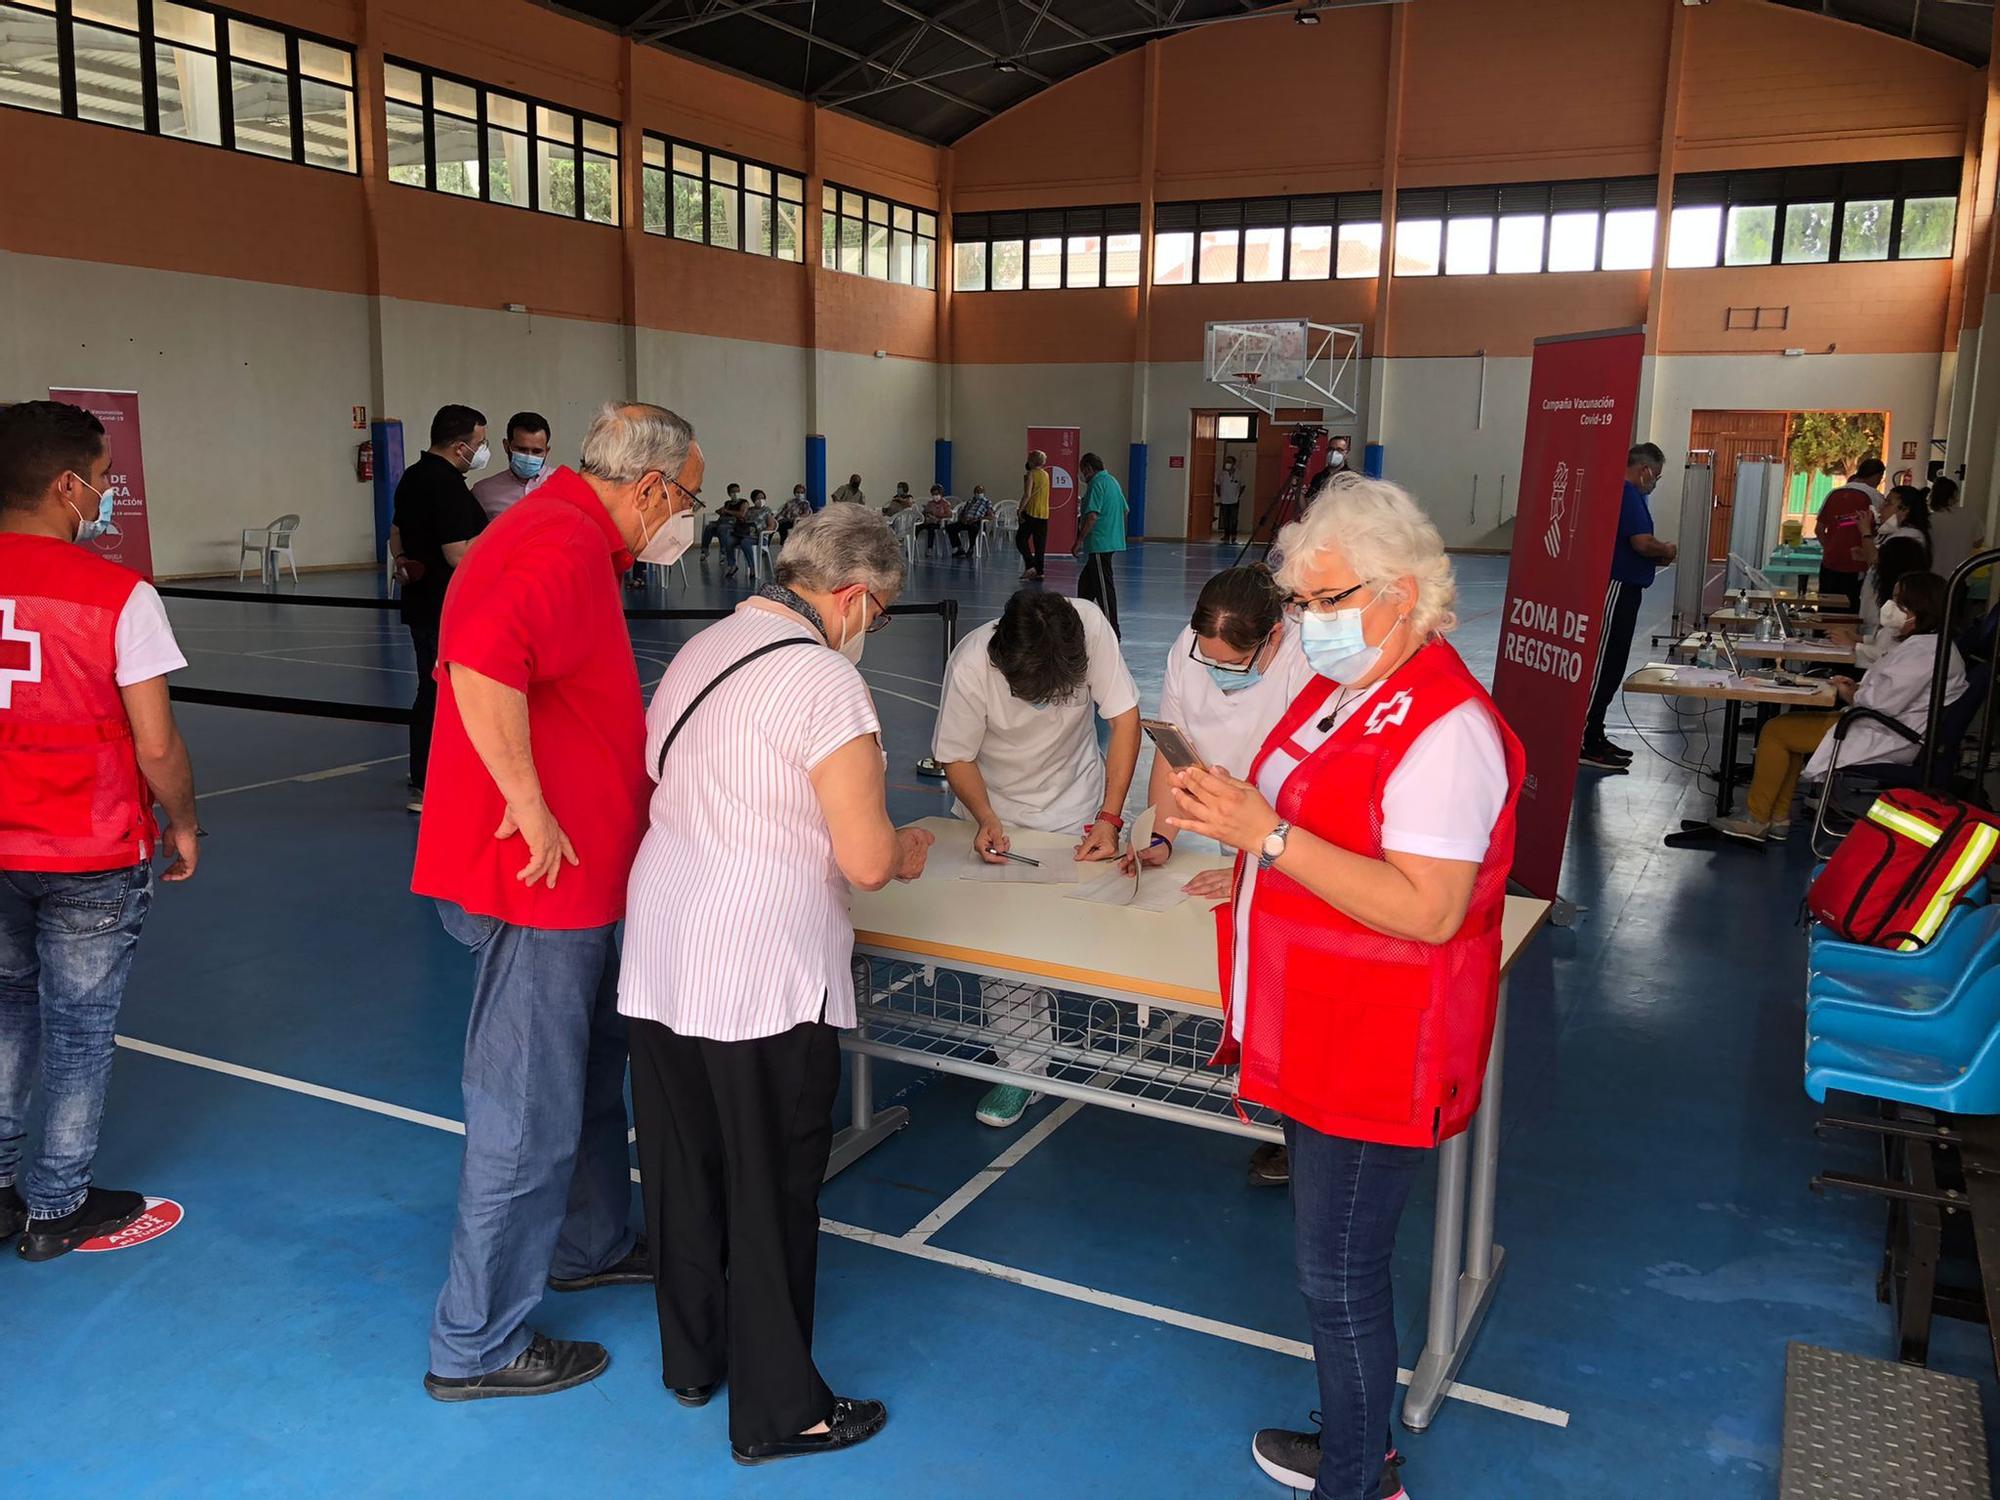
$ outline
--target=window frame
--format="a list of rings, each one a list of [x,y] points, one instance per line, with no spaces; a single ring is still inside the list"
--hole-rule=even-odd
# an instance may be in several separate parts
[[[385,55],[383,63],[417,75],[421,83],[425,173],[423,184],[391,182],[397,186],[614,229],[620,228],[631,206],[623,202],[622,127],[619,122],[559,102],[511,88],[492,85],[400,56]],[[455,194],[438,186],[436,79],[474,92],[473,130],[479,153],[478,194]],[[608,130],[620,151],[609,158],[614,164],[611,219],[590,217],[584,167],[587,157],[605,158],[606,153],[584,146],[586,123]],[[492,174],[488,169],[490,129],[523,138],[527,145],[526,197],[515,183],[512,200],[492,196]],[[575,202],[567,212],[545,206],[542,201],[542,148],[546,144],[570,151]],[[525,130],[493,123],[488,95],[498,95],[525,106]],[[568,117],[570,128],[567,140],[543,128],[543,114]],[[465,120],[454,111],[445,111],[448,119]],[[643,221],[643,188],[639,208]],[[387,100],[386,73],[383,95]]]
[[[862,230],[859,264],[853,268],[840,264],[838,254],[829,266],[823,232],[821,268],[936,293],[940,270],[938,225],[939,211],[823,178],[821,214],[833,216],[835,231],[844,237],[846,223],[853,222]],[[871,268],[871,232],[881,230],[881,257],[885,272],[878,276]],[[898,236],[907,237],[909,278],[896,277]],[[824,196],[833,194],[837,208],[827,208]],[[897,227],[906,213],[911,227],[906,230]],[[849,214],[849,199],[855,200],[860,212]]]
[[[1113,242],[1133,238],[1142,256],[1147,242],[1138,223],[1138,205],[1088,205],[965,213],[953,215],[953,293],[1128,289],[1139,284],[1145,268],[1139,265],[1130,281],[1112,279]],[[993,251],[998,247],[1017,244],[1022,248],[1022,278],[1020,286],[996,287],[993,282]],[[985,275],[979,288],[956,286],[956,257],[962,248],[982,246]],[[1055,241],[1058,275],[1053,283],[1031,284],[1031,246],[1045,241]],[[1078,279],[1073,241],[1096,240],[1096,251],[1081,256],[1095,265],[1095,279]],[[918,209],[919,247],[926,210]]]
[[[359,65],[354,44],[318,32],[197,0],[174,0],[181,8],[209,16],[215,22],[212,45],[159,39],[153,0],[135,0],[136,29],[120,23],[76,18],[70,0],[53,0],[50,10],[24,4],[8,6],[28,16],[45,16],[56,30],[57,108],[44,110],[29,104],[0,102],[0,110],[53,117],[256,158],[353,176],[360,173]],[[289,155],[240,148],[236,143],[233,70],[237,62],[269,72],[275,71],[269,62],[236,55],[229,32],[236,23],[275,33],[283,40],[285,55],[284,81],[289,117]],[[80,24],[134,39],[138,50],[141,105],[139,125],[87,118],[80,113],[74,29]],[[314,77],[314,84],[347,93],[351,126],[346,167],[311,159],[305,152],[300,47],[302,40],[346,57],[348,64],[347,84]],[[214,59],[218,140],[211,141],[192,135],[163,132],[160,127],[158,49],[163,46]]]
[[[645,129],[641,135],[641,199],[643,204],[648,184],[656,175],[663,188],[665,213],[662,229],[654,230],[641,223],[641,233],[682,243],[732,251],[780,264],[803,265],[809,174],[804,170],[712,147],[678,136]],[[701,187],[700,239],[676,233],[674,186],[676,178],[693,176]],[[714,240],[712,198],[718,191],[734,193],[737,245],[719,244]],[[752,249],[748,243],[751,220],[749,199],[762,199],[769,205],[769,250]],[[783,207],[797,208],[796,256],[781,253]],[[699,167],[693,174],[679,170],[675,158],[679,150],[694,153]],[[735,165],[734,183],[715,177],[715,159]],[[770,184],[768,191],[750,186],[751,171],[767,173]],[[787,180],[797,183],[797,197],[787,196]],[[661,157],[657,164],[647,158],[656,147]]]

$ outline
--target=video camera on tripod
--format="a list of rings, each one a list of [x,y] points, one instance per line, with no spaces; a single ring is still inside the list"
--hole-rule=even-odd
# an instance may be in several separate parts
[[[1291,465],[1287,480],[1288,485],[1303,482],[1307,468],[1315,452],[1329,436],[1326,427],[1315,425],[1303,425],[1294,427],[1287,439],[1292,451]]]

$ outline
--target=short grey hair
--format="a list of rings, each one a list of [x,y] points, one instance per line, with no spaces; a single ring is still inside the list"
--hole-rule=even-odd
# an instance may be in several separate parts
[[[1302,518],[1284,527],[1276,540],[1276,581],[1281,589],[1296,594],[1302,570],[1328,551],[1338,554],[1363,583],[1381,586],[1410,575],[1418,587],[1409,621],[1413,635],[1421,637],[1448,632],[1456,626],[1454,570],[1438,529],[1410,494],[1393,483],[1349,474],[1336,476],[1308,506]]]
[[[883,516],[869,508],[843,505],[829,507],[798,522],[776,559],[775,578],[777,584],[829,593],[859,583],[875,593],[888,596],[901,592],[909,567],[905,551]]]
[[[584,436],[581,448],[581,471],[589,476],[615,483],[630,483],[655,470],[670,479],[680,474],[695,436],[692,425],[673,411],[646,403],[607,402],[598,410]]]

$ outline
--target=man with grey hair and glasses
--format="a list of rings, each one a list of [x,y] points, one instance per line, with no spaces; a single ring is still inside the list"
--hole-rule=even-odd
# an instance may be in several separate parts
[[[454,574],[442,609],[433,782],[420,827],[412,889],[436,901],[445,929],[474,955],[474,981],[463,1063],[465,1146],[448,1272],[432,1323],[426,1391],[443,1402],[552,1393],[594,1379],[609,1363],[601,1344],[548,1338],[527,1326],[547,1286],[562,1291],[652,1281],[652,1258],[631,1228],[625,1104],[626,1024],[617,1012],[616,926],[624,914],[628,876],[648,819],[643,704],[618,581],[635,559],[664,566],[689,547],[705,461],[687,422],[666,409],[637,403],[605,405],[583,437],[580,472],[562,466],[491,524]]]

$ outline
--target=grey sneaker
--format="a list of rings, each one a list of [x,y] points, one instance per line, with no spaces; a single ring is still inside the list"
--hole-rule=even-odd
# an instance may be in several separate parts
[[[1039,1101],[1042,1096],[1015,1085],[1001,1084],[994,1087],[982,1098],[975,1112],[975,1117],[979,1123],[996,1128],[1007,1128],[1018,1124],[1029,1105]]]
[[[1711,826],[1718,832],[1728,837],[1746,842],[1761,844],[1768,840],[1771,825],[1755,818],[1744,816],[1740,817],[1717,817],[1711,820]]]

